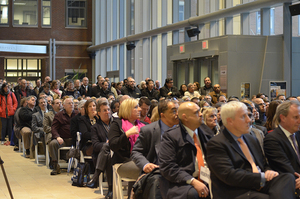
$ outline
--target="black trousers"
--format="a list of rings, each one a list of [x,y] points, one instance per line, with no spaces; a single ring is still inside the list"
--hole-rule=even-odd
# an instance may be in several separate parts
[[[110,187],[112,187],[112,178],[113,180],[112,171],[112,166],[111,159],[110,148],[108,143],[105,143],[102,148],[99,154],[98,154],[95,166],[96,166],[96,170],[100,170],[102,172],[106,172],[107,180],[109,188]]]

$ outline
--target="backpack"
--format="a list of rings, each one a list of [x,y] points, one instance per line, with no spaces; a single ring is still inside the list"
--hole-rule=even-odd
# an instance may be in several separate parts
[[[90,167],[89,163],[85,162],[86,163],[81,163],[79,162],[74,170],[74,172],[72,178],[71,177],[72,182],[72,186],[76,186],[81,187],[86,186],[87,182],[91,181],[90,180]]]
[[[131,198],[136,199],[162,199],[161,192],[160,194],[159,180],[161,176],[159,169],[160,168],[154,168],[150,173],[142,175],[135,183],[133,186],[131,196]]]

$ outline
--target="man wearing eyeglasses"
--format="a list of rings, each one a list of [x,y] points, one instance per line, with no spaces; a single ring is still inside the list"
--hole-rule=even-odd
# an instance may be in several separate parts
[[[133,98],[140,98],[141,96],[141,91],[134,85],[136,85],[135,80],[131,77],[129,77],[127,78],[128,82],[126,86],[122,87],[121,92],[122,95],[128,95]]]
[[[257,124],[263,126],[265,124],[266,120],[266,105],[263,100],[264,99],[259,98],[255,98],[254,101],[255,104],[258,105],[259,109],[258,108],[259,112],[259,119],[254,122]]]
[[[165,80],[165,84],[160,90],[160,97],[170,98],[171,97],[175,97],[179,98],[180,97],[180,93],[177,88],[178,87],[173,86],[173,80],[172,78],[168,78]]]
[[[52,137],[52,141],[49,144],[49,153],[53,164],[54,170],[49,174],[54,175],[60,174],[60,168],[58,164],[58,149],[62,147],[71,146],[72,144],[72,137],[70,131],[70,122],[72,118],[76,116],[77,112],[74,111],[74,105],[73,98],[68,98],[64,100],[63,104],[64,110],[59,112],[54,116],[53,122],[51,128]]]

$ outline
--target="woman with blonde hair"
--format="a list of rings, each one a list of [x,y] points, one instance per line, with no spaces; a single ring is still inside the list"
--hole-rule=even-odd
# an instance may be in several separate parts
[[[204,111],[203,110],[203,115],[202,117],[204,122],[200,127],[207,136],[209,138],[211,138],[219,133],[220,129],[219,125],[217,121],[217,114],[218,112],[216,108],[214,107],[206,107]]]
[[[131,159],[130,155],[134,144],[138,136],[139,136],[140,128],[145,125],[139,121],[140,117],[141,109],[139,106],[138,99],[130,98],[123,101],[120,106],[118,114],[119,118],[115,118],[111,125],[108,133],[108,137],[110,149],[114,152],[112,159],[112,165],[118,168],[117,170],[118,174],[122,177],[133,179],[137,179],[139,177],[140,171],[139,169]],[[131,190],[130,186],[134,184],[129,184],[128,190]]]

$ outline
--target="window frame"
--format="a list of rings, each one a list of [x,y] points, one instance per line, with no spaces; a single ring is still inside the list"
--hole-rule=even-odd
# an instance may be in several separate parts
[[[39,20],[38,16],[39,16],[38,10],[39,0],[30,0],[32,1],[36,1],[36,25],[31,25],[27,24],[29,25],[23,24],[14,24],[15,16],[15,3],[19,3],[17,2],[12,3],[12,26],[15,27],[30,27],[30,28],[34,27],[38,27],[39,23]]]
[[[66,0],[65,5],[66,5],[65,12],[65,27],[68,28],[87,28],[87,13],[88,1],[86,0],[73,0],[73,2],[79,1],[83,1],[85,2],[84,13],[85,22],[84,26],[74,25],[69,25],[68,19],[69,20],[68,14],[69,16],[69,9],[70,7],[68,5],[68,1],[69,1],[71,0]],[[77,8],[81,8],[83,7],[79,7]]]
[[[41,0],[41,27],[51,27],[52,25],[52,0],[48,0],[50,1],[50,6],[43,6],[43,1],[44,1],[46,0]],[[43,8],[45,7],[50,7],[50,24],[48,25],[44,25],[43,23],[44,15]]]
[[[10,21],[9,15],[10,17],[10,12],[9,8],[10,2],[11,1],[7,0],[7,4],[2,4],[1,2],[0,7],[0,19],[2,16],[2,12],[1,14],[2,7],[7,7],[7,23],[1,23],[0,21],[0,26],[8,26],[9,24],[9,19]]]

